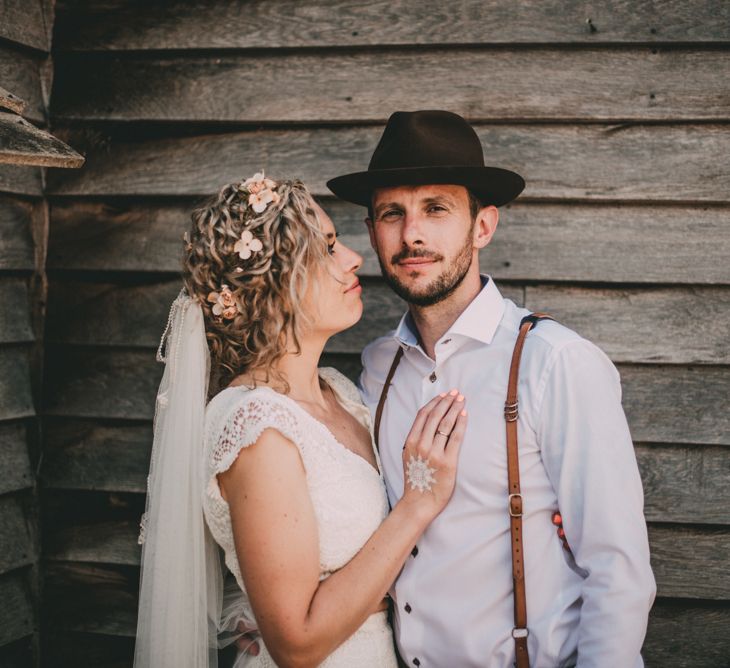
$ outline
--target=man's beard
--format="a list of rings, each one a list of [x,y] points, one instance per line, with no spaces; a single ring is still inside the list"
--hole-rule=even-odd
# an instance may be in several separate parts
[[[405,285],[393,274],[389,273],[380,256],[378,258],[384,280],[396,294],[410,304],[422,307],[432,306],[442,301],[452,294],[463,281],[467,274],[471,265],[473,251],[472,242],[475,221],[473,221],[462,247],[443,272],[421,291],[415,292]],[[426,251],[416,250],[406,250],[396,255],[391,259],[391,263],[395,264],[407,258],[428,257],[438,261],[444,260],[443,256]]]

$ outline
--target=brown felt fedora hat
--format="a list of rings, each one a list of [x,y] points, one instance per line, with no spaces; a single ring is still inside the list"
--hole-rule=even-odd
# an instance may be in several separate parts
[[[380,187],[411,185],[450,184],[465,186],[486,205],[501,206],[516,198],[525,187],[524,179],[513,171],[485,165],[481,143],[474,129],[460,115],[447,111],[428,110],[412,112],[395,112],[389,118],[381,138],[373,154],[367,170],[333,178],[326,183],[329,189],[340,198],[363,206],[370,206],[372,191]]]

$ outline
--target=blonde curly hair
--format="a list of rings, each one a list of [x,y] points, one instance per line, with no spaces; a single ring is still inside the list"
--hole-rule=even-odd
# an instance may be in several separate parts
[[[273,181],[278,201],[270,202],[261,213],[255,213],[248,201],[249,193],[241,183],[228,184],[206,204],[192,212],[192,224],[183,259],[183,280],[188,294],[201,304],[205,321],[206,335],[212,359],[211,395],[227,386],[237,375],[244,373],[276,383],[284,393],[290,391],[286,379],[273,368],[288,350],[300,353],[302,332],[310,323],[310,314],[304,312],[302,305],[308,289],[316,290],[316,281],[310,281],[329,257],[327,240],[322,230],[312,196],[301,181]],[[236,305],[234,317],[224,318],[215,314],[209,298],[211,292],[218,292],[227,285]],[[262,249],[243,260],[233,248],[247,229],[262,243]]]

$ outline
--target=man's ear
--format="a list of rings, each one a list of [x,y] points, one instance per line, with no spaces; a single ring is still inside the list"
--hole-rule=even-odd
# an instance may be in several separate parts
[[[371,247],[377,252],[376,243],[375,244],[374,225],[372,220],[369,216],[365,218],[365,222],[367,226],[370,240]]]
[[[474,230],[474,243],[475,247],[480,249],[489,244],[497,228],[499,217],[499,212],[497,208],[491,204],[480,209],[477,213]]]

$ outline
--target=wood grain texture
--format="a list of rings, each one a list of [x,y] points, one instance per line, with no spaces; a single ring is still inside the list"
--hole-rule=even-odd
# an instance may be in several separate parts
[[[30,296],[26,279],[0,276],[0,304],[2,304],[2,312],[0,312],[0,343],[6,343],[29,342],[35,339],[32,329]]]
[[[728,120],[730,116],[730,52],[723,50],[703,51],[680,49],[562,49],[534,47],[519,49],[430,49],[426,51],[390,51],[385,59],[380,51],[360,53],[299,53],[291,54],[149,57],[133,55],[115,56],[83,54],[62,56],[55,59],[54,117],[60,120],[133,121],[215,121],[249,123],[296,122],[385,122],[393,109],[386,102],[397,89],[399,109],[443,109],[458,112],[473,121],[522,120]]]
[[[721,603],[657,600],[650,614],[647,635],[642,653],[647,668],[703,668],[727,666],[727,658],[730,654],[730,636],[725,632],[730,625],[730,610],[725,603]]]
[[[0,646],[11,642],[33,633],[34,627],[34,620],[33,605],[25,571],[21,570],[0,575],[0,614]]]
[[[659,288],[639,289],[591,289],[571,287],[526,286],[525,306],[532,311],[547,311],[560,322],[592,341],[604,350],[614,362],[707,364],[726,364],[730,362],[730,350],[728,346],[728,331],[730,327],[730,289],[717,287]]]
[[[49,133],[36,127],[16,114],[0,112],[0,162],[15,165],[28,165],[32,166],[74,168],[80,167],[84,161],[82,156]]]
[[[43,79],[42,68],[44,67],[45,57],[40,55],[31,55],[27,52],[4,44],[0,44],[0,82],[5,90],[26,103],[23,113],[24,117],[38,124],[44,125],[47,120],[46,109],[47,101],[46,97],[47,93],[43,89]],[[38,0],[28,0],[29,3],[34,3]],[[0,25],[4,25],[6,21],[2,20]],[[3,31],[0,27],[0,36]]]
[[[45,428],[46,437],[44,451],[44,458],[40,476],[45,488],[145,493],[153,435],[151,425],[114,425],[100,424],[94,421],[49,421]]]
[[[622,403],[635,441],[678,443],[699,443],[723,445],[730,445],[730,417],[727,410],[727,398],[730,394],[730,367],[662,366],[618,365],[622,380],[623,396]]]
[[[726,367],[697,367],[677,365],[621,365],[618,369],[622,377],[623,403],[634,440],[638,442],[730,445],[730,417],[725,401],[730,387],[730,369]],[[107,418],[150,420],[153,414],[154,402],[163,367],[155,362],[153,350],[90,350],[58,346],[48,353],[46,414],[71,417]],[[335,355],[344,372],[354,375],[359,365],[359,355]]]
[[[668,446],[637,444],[635,448],[644,490],[644,511],[647,521],[698,524],[730,525],[730,491],[727,482],[730,477],[730,460],[726,448],[718,446]]]
[[[45,52],[50,51],[51,29],[53,21],[53,4],[51,0],[3,0],[0,4],[0,13],[2,17],[0,24],[0,37]]]
[[[729,200],[730,172],[721,168],[730,149],[730,125],[710,124],[654,125],[477,125],[476,129],[485,150],[486,162],[517,171],[526,179],[525,199],[630,200],[720,202]],[[336,127],[328,128],[273,129],[131,141],[118,136],[109,138],[104,147],[90,148],[84,170],[49,173],[48,193],[61,195],[207,195],[218,191],[221,185],[264,168],[274,177],[302,178],[315,194],[328,194],[324,182],[331,177],[365,169],[382,131],[382,127]],[[78,146],[73,132],[55,133],[72,146]]]
[[[143,285],[123,285],[75,282],[58,282],[52,285],[49,295],[48,326],[48,341],[90,345],[108,345],[134,347],[157,347],[166,322],[170,305],[180,290],[181,284],[179,280]],[[406,309],[405,305],[383,282],[374,282],[367,285],[362,295],[367,316],[352,328],[333,337],[326,348],[329,353],[359,353],[374,336],[373,332],[385,332],[395,327]],[[522,288],[505,286],[504,294],[522,303]]]
[[[29,352],[25,346],[14,346],[10,347],[0,347],[0,421],[33,416],[35,412],[30,384],[31,374],[29,360]]]
[[[0,496],[0,544],[4,547],[0,553],[0,574],[11,570],[34,563],[36,559],[35,554],[35,536],[36,530],[33,522],[29,517],[30,510],[26,503],[25,495],[16,493]]]
[[[516,203],[501,208],[498,232],[481,256],[481,268],[496,279],[650,283],[730,284],[730,238],[730,209],[725,207],[655,206]],[[195,201],[184,197],[175,202],[153,200],[97,201],[71,198],[53,203],[47,266],[56,269],[127,272],[179,272],[182,233],[187,229]],[[359,274],[370,278],[381,274],[364,225],[365,209],[339,200],[324,197],[320,202],[338,227],[341,241],[363,256],[364,262]]]
[[[356,45],[573,43],[584,44],[606,43],[687,42],[709,43],[730,41],[730,14],[725,3],[696,0],[690,4],[675,0],[658,3],[636,3],[620,0],[588,6],[577,0],[513,4],[507,0],[489,0],[478,3],[462,0],[445,5],[435,0],[377,0],[366,3],[354,3],[344,0],[325,3],[302,3],[295,0],[281,0],[274,3],[258,0],[241,3],[231,0],[164,3],[144,6],[144,12],[134,3],[122,0],[87,2],[65,0],[58,5],[55,45],[62,50],[197,49],[350,46]]]
[[[46,572],[45,587],[47,613],[57,631],[80,631],[134,637],[136,628],[137,600],[139,585],[139,570],[135,568],[119,568],[80,564],[49,564]]]
[[[137,542],[139,531],[139,523],[131,520],[117,520],[72,526],[57,525],[50,527],[44,550],[44,557],[49,560],[64,562],[64,561],[139,566],[141,556],[141,547]]]
[[[0,109],[4,110],[8,110],[17,114],[22,114],[27,105],[25,101],[16,95],[8,91],[4,88],[0,86]]]
[[[730,362],[730,351],[727,345],[727,332],[730,327],[730,289],[722,287],[653,288],[643,289],[600,289],[527,286],[525,302],[520,285],[500,284],[504,296],[530,309],[550,312],[563,324],[596,343],[616,362],[648,363],[723,364]],[[176,280],[162,283],[128,285],[59,281],[52,285],[49,295],[48,339],[63,343],[152,347],[158,344],[170,304],[179,291],[180,283]],[[327,347],[329,353],[359,353],[374,336],[395,327],[407,307],[380,279],[363,283],[364,318],[352,328],[333,337]]]
[[[34,477],[29,459],[26,429],[25,425],[20,422],[0,424],[0,470],[2,474],[0,478],[0,495],[30,487],[34,484]]]
[[[35,256],[32,226],[35,204],[22,199],[0,195],[0,270],[22,270],[31,273],[35,268]]]
[[[657,582],[657,595],[665,597],[717,600],[730,599],[730,573],[727,568],[727,555],[730,551],[730,532],[725,528],[709,528],[666,526],[649,526],[649,537],[652,569]]]
[[[43,188],[41,168],[33,167],[25,165],[10,165],[0,163],[0,193],[6,193],[33,196],[39,197],[43,195]]]

